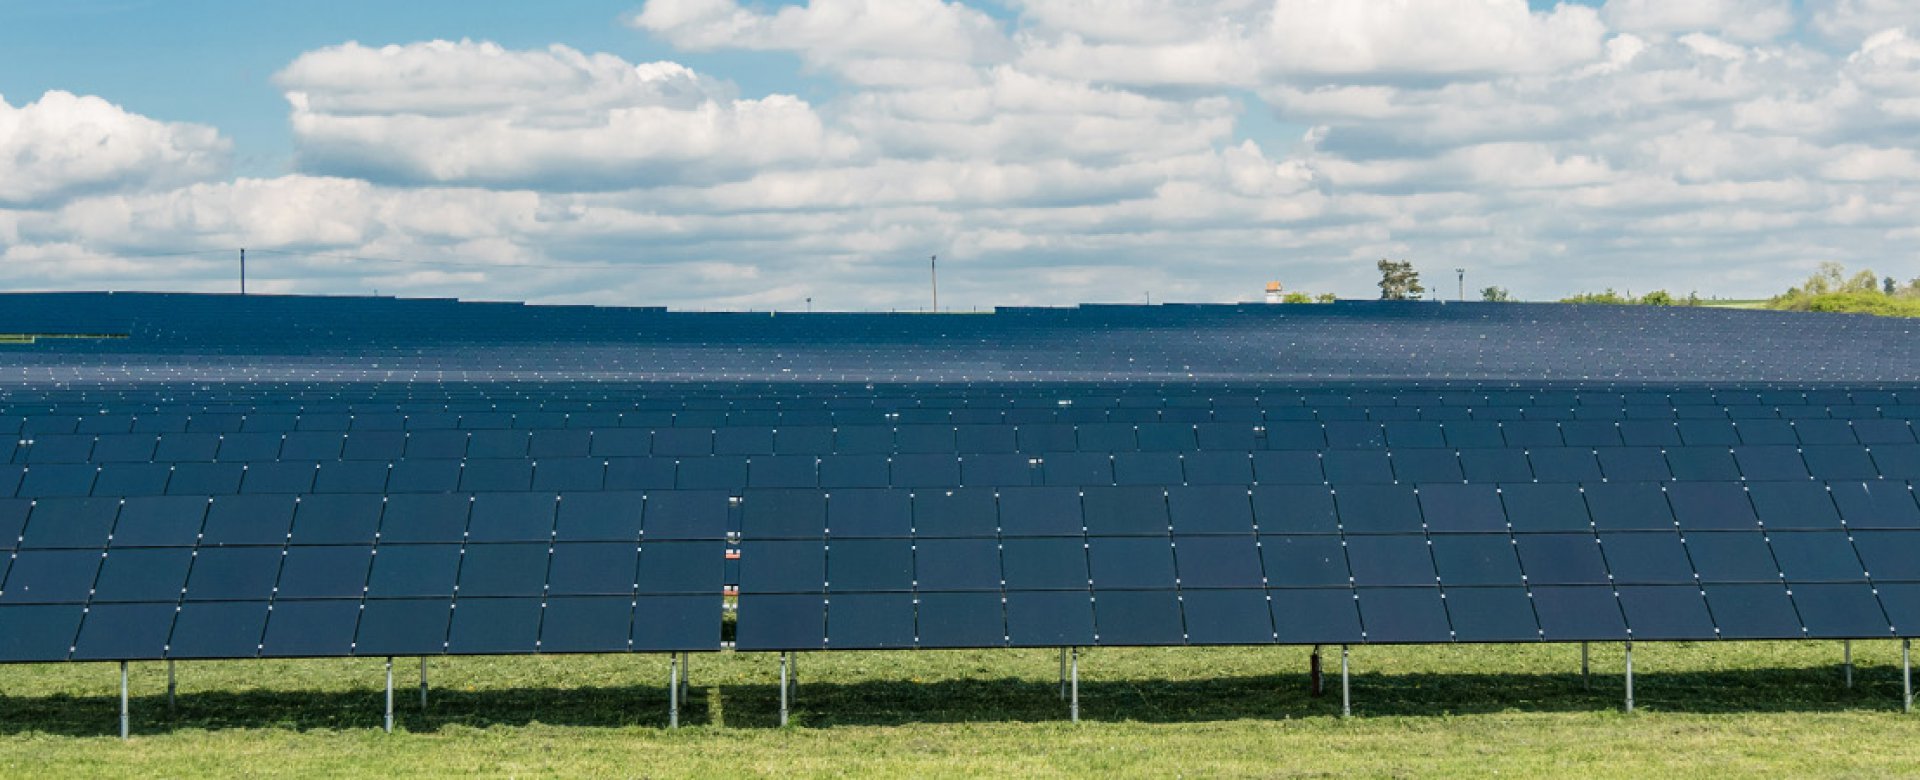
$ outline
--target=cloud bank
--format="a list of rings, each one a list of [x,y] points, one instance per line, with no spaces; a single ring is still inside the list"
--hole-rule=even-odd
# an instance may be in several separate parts
[[[1498,284],[1537,299],[1611,286],[1752,297],[1776,291],[1825,259],[1919,277],[1920,14],[1883,0],[1614,1],[1531,10],[1523,0],[1017,0],[1008,15],[940,0],[820,0],[774,8],[725,0],[649,0],[625,18],[629,29],[689,52],[752,51],[790,58],[826,95],[742,94],[729,74],[553,46],[519,50],[474,40],[331,46],[297,54],[273,80],[286,97],[297,157],[284,177],[231,179],[225,140],[215,129],[135,115],[102,99],[54,92],[16,108],[0,99],[0,254],[16,287],[226,288],[224,257],[140,258],[139,254],[243,246],[311,253],[263,257],[262,285],[299,292],[369,292],[720,308],[911,308],[923,305],[925,256],[941,255],[943,304],[1252,299],[1269,278],[1293,288],[1368,296],[1377,257],[1408,257],[1435,281],[1465,267],[1471,286]]]

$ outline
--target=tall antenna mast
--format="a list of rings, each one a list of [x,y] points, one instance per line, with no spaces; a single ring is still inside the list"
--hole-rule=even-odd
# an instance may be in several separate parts
[[[939,313],[938,298],[937,269],[937,255],[933,255],[930,259],[930,273],[932,285],[932,312]]]

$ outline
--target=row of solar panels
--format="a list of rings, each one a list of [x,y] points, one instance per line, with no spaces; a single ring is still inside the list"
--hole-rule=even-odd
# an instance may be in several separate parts
[[[1008,454],[806,455],[609,458],[509,458],[161,463],[133,462],[0,465],[0,498],[267,493],[424,493],[466,491],[807,488],[940,488],[1036,486],[1316,484],[1349,485],[1471,483],[1723,482],[1813,480],[1920,480],[1920,444],[1874,446],[1619,448],[1448,449],[1165,453],[1161,452]]]
[[[702,491],[531,493],[184,496],[0,500],[0,550],[191,546],[310,545],[392,542],[622,541],[739,538],[769,540],[868,538],[974,538],[1281,534],[1534,533],[1645,531],[1920,529],[1920,509],[1910,483],[1649,483],[1466,485],[1321,487],[1317,486],[963,489],[919,491],[877,489]]]
[[[1920,625],[1920,584],[1769,584],[1646,585],[1642,586],[1403,587],[880,593],[742,595],[739,601],[736,648],[744,650],[891,649],[895,648],[1313,644],[1841,638],[1911,636],[1898,625]],[[712,651],[721,648],[722,612],[720,597],[667,595],[195,601],[160,603],[0,605],[0,662],[519,653]]]
[[[321,404],[288,411],[214,411],[208,406],[171,406],[168,411],[144,411],[139,403],[97,398],[84,410],[48,410],[18,403],[6,405],[0,418],[0,433],[109,433],[349,431],[625,428],[694,428],[771,426],[1112,424],[1301,422],[1518,420],[1611,422],[1627,420],[1910,420],[1920,416],[1920,404],[1802,405],[1732,405],[1710,404],[1568,406],[1477,403],[1441,406],[1308,405],[1104,409],[1072,406],[1026,409],[918,409],[914,408],[735,410],[521,412],[485,411],[417,411],[412,413],[327,411]]]
[[[1691,420],[1687,421],[1454,422],[1204,423],[973,425],[825,426],[632,429],[449,430],[340,432],[135,433],[77,434],[39,433],[0,443],[0,463],[168,462],[435,458],[602,457],[730,455],[1123,452],[1542,447],[1666,447],[1764,445],[1912,445],[1916,440],[1915,428],[1906,420],[1757,420],[1751,421]]]
[[[731,582],[749,594],[1082,590],[1157,590],[1283,587],[1603,585],[1920,582],[1920,529],[1844,531],[1746,530],[1408,534],[1288,534],[1109,536],[1089,535],[1053,536],[784,539],[742,541],[736,557],[723,559],[722,542],[677,540],[633,542],[378,541],[349,544],[226,545],[203,540],[199,546],[18,550],[0,564],[0,604],[158,602],[333,598],[477,597],[715,593]]]
[[[1413,380],[1362,384],[1164,382],[1142,377],[1095,387],[1073,382],[1045,383],[889,384],[706,382],[455,381],[424,378],[385,381],[267,382],[236,380],[213,384],[189,382],[125,384],[87,380],[17,388],[9,392],[10,406],[57,406],[79,416],[94,414],[93,403],[118,400],[152,412],[168,407],[224,413],[481,414],[655,413],[660,412],[842,412],[885,411],[1022,412],[1057,408],[1102,411],[1326,407],[1503,407],[1622,408],[1690,406],[1895,406],[1920,404],[1920,389],[1906,383],[1872,387],[1860,382],[1825,390],[1795,386],[1735,385],[1731,386],[1582,383],[1528,388],[1509,383],[1438,383],[1430,389]]]

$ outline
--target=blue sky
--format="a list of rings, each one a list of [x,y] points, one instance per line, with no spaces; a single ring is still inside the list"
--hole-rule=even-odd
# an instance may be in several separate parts
[[[586,51],[614,53],[634,62],[674,59],[706,72],[725,73],[750,93],[782,92],[814,97],[832,89],[831,83],[801,75],[797,58],[790,54],[722,51],[684,55],[621,22],[636,6],[629,0],[546,0],[536,3],[459,2],[454,0],[235,2],[231,0],[63,0],[54,4],[32,0],[0,0],[0,95],[32,97],[53,89],[100,95],[141,114],[168,120],[198,122],[219,127],[235,140],[241,174],[274,175],[288,172],[294,142],[286,120],[286,100],[270,78],[302,52],[351,40],[377,46],[435,39],[483,39],[516,48],[539,48],[558,42]]]
[[[861,0],[452,3],[29,2],[0,0],[0,257],[12,288],[220,289],[228,280],[217,256],[241,245],[290,253],[263,269],[260,286],[290,292],[364,292],[735,308],[793,306],[811,296],[843,308],[899,308],[921,298],[913,260],[937,252],[954,263],[953,299],[972,305],[1136,299],[1145,286],[1160,300],[1238,300],[1274,277],[1297,289],[1367,296],[1375,258],[1405,256],[1437,277],[1465,265],[1471,279],[1542,299],[1590,289],[1663,287],[1736,297],[1773,293],[1827,259],[1917,277],[1914,179],[1920,179],[1920,8],[1894,0],[1601,0],[1568,6],[1530,0],[1132,0],[1126,7],[1078,0]]]

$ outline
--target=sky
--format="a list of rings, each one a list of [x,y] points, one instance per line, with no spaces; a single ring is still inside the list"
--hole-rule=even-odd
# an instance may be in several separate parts
[[[1268,280],[1302,291],[1373,298],[1378,258],[1405,258],[1445,297],[1495,284],[1526,300],[1608,289],[1744,298],[1775,294],[1829,260],[1907,280],[1920,270],[1920,4],[1904,0],[1012,0],[552,0],[540,3],[0,0],[0,289],[234,290],[241,247],[247,248],[250,292],[395,295],[712,309],[914,310],[929,306],[928,257],[939,255],[941,307],[1257,299]]]

